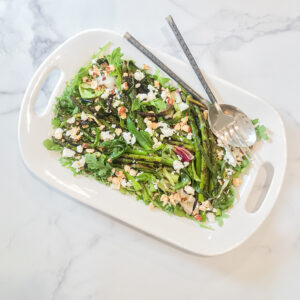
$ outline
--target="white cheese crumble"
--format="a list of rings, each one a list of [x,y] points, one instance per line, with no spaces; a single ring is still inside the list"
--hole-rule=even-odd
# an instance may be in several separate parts
[[[76,152],[72,150],[67,148],[64,148],[62,154],[63,157],[74,157],[75,153]]]
[[[171,95],[169,89],[166,89],[162,91],[161,94],[161,98],[166,102],[168,98],[171,98]]]
[[[124,132],[123,131],[122,136],[128,145],[129,144],[133,144],[131,145],[135,144],[136,140],[135,136],[133,135],[129,132]]]
[[[80,170],[80,168],[84,167],[85,163],[85,158],[83,155],[82,158],[80,160],[76,161],[73,162],[72,166],[76,171],[77,172],[81,171]]]
[[[121,104],[120,100],[115,100],[117,101],[114,101],[112,106],[115,108],[116,108]]]
[[[154,131],[150,128],[148,127],[144,130],[150,134],[150,136],[153,136]]]
[[[154,142],[153,149],[159,148],[157,147],[161,146],[162,143],[159,141],[158,140],[158,139],[154,137],[153,140]]]
[[[101,140],[107,141],[109,140],[113,140],[115,136],[116,135],[112,134],[108,131],[102,131],[100,135]]]
[[[62,138],[63,129],[61,128],[57,128],[55,131],[54,136],[55,138],[61,140],[59,139],[63,139]]]
[[[112,128],[116,128],[116,124],[112,124],[111,126]]]
[[[210,213],[212,212],[208,213],[207,212],[206,216],[209,222],[213,223],[214,221],[215,223],[215,217],[214,213]]]
[[[226,150],[224,158],[228,163],[234,167],[236,166],[236,161],[231,153],[231,152],[226,149]]]
[[[169,137],[173,135],[175,130],[170,128],[168,124],[162,122],[158,122],[158,127],[162,128],[161,129],[162,134],[166,137]]]
[[[187,139],[191,140],[192,138],[192,133],[188,133],[186,137]]]
[[[175,160],[173,163],[173,167],[176,172],[179,172],[181,168],[182,170],[184,167],[183,163],[178,160]]]
[[[78,153],[82,153],[83,151],[83,146],[82,145],[78,145],[77,147],[77,151]]]
[[[82,121],[86,121],[88,118],[88,117],[84,111],[82,111],[81,115],[81,119]]]
[[[194,191],[195,192],[193,187],[189,185],[188,185],[184,187],[184,191],[188,194],[190,195],[194,195]]]
[[[141,85],[142,84],[138,83],[135,85],[135,88],[139,88]]]
[[[138,93],[136,97],[140,99],[142,101],[146,99],[147,99],[148,95],[147,97],[147,94],[143,93],[143,95],[141,92],[139,95]]]
[[[75,121],[75,117],[73,116],[66,121],[68,124],[73,124]]]
[[[184,111],[189,108],[188,104],[187,104],[183,102],[179,104],[178,105],[179,109],[181,112]]]
[[[107,89],[103,92],[105,93],[102,93],[101,98],[103,99],[107,99],[109,97],[110,91],[111,90]]]
[[[134,74],[134,78],[138,81],[140,81],[146,76],[139,70],[137,70]]]

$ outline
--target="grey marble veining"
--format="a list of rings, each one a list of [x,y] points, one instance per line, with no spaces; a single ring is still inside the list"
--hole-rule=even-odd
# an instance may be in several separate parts
[[[300,73],[299,55],[300,51],[300,1],[216,1],[158,1],[98,1],[0,0],[0,88],[1,162],[0,189],[0,299],[50,299],[193,299],[197,298],[216,299],[298,299],[300,291],[298,282],[300,273],[300,220],[299,216],[300,170],[300,87],[299,83]],[[110,29],[123,33],[128,30],[144,43],[181,58],[185,59],[168,29],[164,18],[171,13],[181,29],[200,65],[207,71],[234,83],[267,100],[280,112],[286,128],[288,147],[288,166],[282,190],[274,209],[262,227],[244,244],[230,253],[214,258],[196,257],[182,252],[122,224],[70,199],[41,182],[26,169],[19,154],[17,140],[18,113],[27,84],[40,63],[63,41],[81,30],[98,27]],[[51,90],[51,82],[43,88],[38,105],[44,105]]]

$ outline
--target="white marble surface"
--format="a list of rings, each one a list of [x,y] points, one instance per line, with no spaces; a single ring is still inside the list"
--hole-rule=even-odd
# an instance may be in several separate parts
[[[0,299],[16,300],[53,299],[239,299],[299,299],[300,253],[300,171],[300,104],[299,100],[300,88],[300,2],[296,0],[208,1],[95,1],[49,1],[6,1],[0,0],[0,113],[1,139],[0,155],[1,159],[0,188]],[[17,137],[17,126],[19,109],[24,91],[34,71],[45,57],[64,40],[80,30],[97,27],[112,29],[120,32],[129,31],[143,42],[184,59],[180,50],[169,32],[164,19],[169,13],[173,15],[202,67],[207,71],[234,83],[267,100],[279,110],[286,127],[288,142],[288,164],[286,176],[278,201],[270,216],[256,234],[240,247],[228,254],[213,258],[198,257],[184,253],[82,205],[52,189],[30,174],[23,164],[18,150]],[[45,100],[49,92],[46,87],[43,96]]]

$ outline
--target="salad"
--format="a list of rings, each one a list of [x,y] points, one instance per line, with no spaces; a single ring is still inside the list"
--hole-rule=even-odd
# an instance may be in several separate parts
[[[222,146],[210,129],[207,119],[207,111],[180,87],[173,84],[169,78],[164,78],[158,70],[154,74],[148,65],[137,66],[133,60],[124,59],[119,47],[108,53],[109,43],[94,55],[87,66],[82,67],[71,81],[67,83],[64,92],[57,99],[54,109],[54,117],[52,121],[54,132],[50,139],[46,139],[43,143],[47,149],[61,152],[60,163],[71,170],[76,175],[92,176],[102,183],[112,186],[124,194],[130,194],[143,201],[152,209],[159,208],[166,212],[191,219],[202,224],[217,221],[221,224],[227,210],[232,206],[235,199],[234,188],[242,183],[240,176],[249,163],[239,148],[232,149],[235,159]],[[259,138],[267,139],[264,126],[258,125],[258,120],[254,120]]]

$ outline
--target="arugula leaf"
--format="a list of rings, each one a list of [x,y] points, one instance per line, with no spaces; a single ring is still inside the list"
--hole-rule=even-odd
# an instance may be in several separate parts
[[[101,54],[103,55],[106,50],[111,46],[111,43],[109,42],[107,43],[102,47],[100,48],[98,52],[92,55],[92,59],[95,59],[100,58]]]
[[[62,149],[62,147],[54,142],[54,141],[50,139],[47,139],[43,141],[43,144],[44,146],[47,150],[58,151]]]
[[[111,166],[105,162],[105,160],[103,156],[100,156],[98,159],[95,154],[85,154],[85,161],[87,165],[87,168],[88,170],[93,172],[94,173],[96,178],[102,180],[106,180],[108,176],[112,175],[111,174]]]
[[[252,124],[255,125],[259,123],[259,119],[257,118],[252,120]]]
[[[141,102],[139,98],[135,98],[132,103],[131,108],[132,112],[133,111],[140,109],[141,106]]]
[[[59,127],[61,123],[60,119],[56,117],[57,118],[53,118],[51,121],[51,122],[53,129],[55,129]]]
[[[166,84],[170,79],[171,78],[166,78],[161,76],[160,71],[157,69],[155,73],[155,75],[153,75],[153,78],[159,82],[164,88]]]
[[[122,59],[123,53],[121,53],[121,50],[119,46],[118,48],[114,49],[111,54],[106,55],[106,57],[109,63],[115,67],[115,70],[110,73],[110,76],[112,76],[116,77],[115,83],[118,89],[121,90],[122,74],[122,67],[123,61]]]
[[[270,139],[269,138],[266,132],[267,129],[266,128],[264,125],[257,125],[255,128],[258,141],[262,139],[266,140]]]
[[[155,99],[148,102],[149,103],[158,109],[158,111],[160,111],[166,109],[166,104],[162,99],[158,98],[159,99]]]
[[[92,89],[88,84],[88,88],[87,85],[83,83],[79,85],[79,91],[82,98],[87,99],[98,97],[103,93],[103,91],[102,89],[99,91]]]
[[[107,159],[114,159],[122,155],[126,150],[128,146],[126,142],[122,139],[120,137],[120,139],[108,141],[106,141],[100,144],[101,147],[105,147],[102,150],[103,153],[108,156]]]

